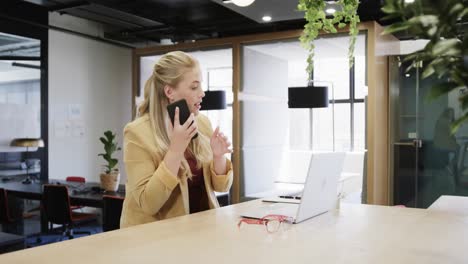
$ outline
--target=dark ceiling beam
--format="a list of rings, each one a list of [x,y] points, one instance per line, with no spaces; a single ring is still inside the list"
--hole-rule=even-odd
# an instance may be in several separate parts
[[[45,25],[34,22],[28,20],[22,19],[8,15],[5,14],[0,12],[0,18],[3,18],[8,20],[20,22],[26,24],[40,28],[42,28],[54,30],[79,36],[95,40],[104,42],[122,47],[124,47],[133,49],[136,47],[135,46],[120,42],[112,40],[113,39],[106,39],[99,36],[95,36],[63,28],[50,25]]]
[[[80,8],[81,11],[84,11],[94,15],[106,17],[110,19],[119,20],[129,24],[133,24],[142,27],[142,25],[131,22],[126,19],[123,19],[123,17],[117,17],[105,14],[103,11],[107,10],[105,9],[112,10],[112,12],[119,13],[123,16],[125,16],[145,21],[147,21],[150,23],[154,23],[161,24],[161,22],[150,18],[139,15],[134,12],[129,12],[115,7],[110,4],[103,4],[102,1],[90,0],[84,1],[87,2],[92,6],[89,9],[85,7],[84,8]],[[94,11],[92,7],[94,6],[99,7],[99,12]],[[79,1],[81,0],[76,0]]]
[[[117,33],[119,34],[143,34],[148,33],[157,32],[161,31],[174,29],[174,27],[165,25],[163,25],[159,26],[145,27],[137,29],[122,30]]]
[[[108,33],[104,33],[104,37],[110,39],[118,40],[123,41],[130,41],[136,39],[142,39],[146,41],[149,41],[160,42],[161,38],[162,37],[156,36],[158,37],[144,35],[142,34],[129,34],[131,35],[126,34],[122,34],[117,32],[111,32],[113,33],[106,32]]]
[[[115,17],[100,13],[91,10],[80,8],[78,8],[79,11],[87,13],[104,18],[103,20],[99,20],[93,18],[87,17],[84,15],[75,14],[74,15],[73,10],[69,11],[64,11],[60,12],[60,13],[82,18],[85,19],[99,23],[110,24],[114,26],[122,26],[122,24],[125,24],[130,27],[143,27],[139,24],[135,24],[137,23],[126,21],[128,20],[123,20],[120,18]],[[116,21],[115,23],[109,22],[104,20],[105,19]]]
[[[197,25],[196,27],[177,27],[173,26],[161,27],[154,27],[142,29],[128,30],[115,33],[127,35],[137,34],[141,37],[149,36],[156,36],[160,38],[169,38],[175,41],[188,40],[193,39],[197,40],[216,37],[222,35],[230,35],[228,36],[245,34],[245,32],[254,32],[257,30],[261,32],[285,30],[298,29],[302,28],[305,22],[304,20],[296,20],[285,23],[265,23],[261,24],[255,23],[248,23],[238,24],[234,23],[214,24]]]
[[[0,60],[5,60],[12,61],[10,60],[23,61],[40,61],[41,59],[40,57],[36,57],[22,56],[0,56]]]
[[[48,11],[51,12],[55,12],[72,9],[82,7],[91,5],[91,3],[87,1],[83,1],[79,0],[80,1],[75,1],[63,4],[58,4],[55,6],[48,8]]]

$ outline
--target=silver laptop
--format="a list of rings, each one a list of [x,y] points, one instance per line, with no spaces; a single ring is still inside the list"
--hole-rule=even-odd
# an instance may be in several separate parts
[[[336,203],[338,182],[342,171],[345,156],[345,152],[330,152],[326,153],[314,153],[311,157],[307,177],[299,204],[289,202],[286,198],[284,202],[278,200],[273,203],[264,202],[260,207],[242,214],[242,217],[253,218],[261,218],[270,214],[276,214],[288,216],[294,218],[294,223],[298,223],[313,217],[324,213],[334,208]]]

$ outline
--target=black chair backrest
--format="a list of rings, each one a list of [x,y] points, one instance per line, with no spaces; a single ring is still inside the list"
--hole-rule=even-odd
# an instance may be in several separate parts
[[[9,215],[8,202],[6,190],[2,188],[0,188],[0,222],[3,223],[7,223],[11,221],[11,219]]]
[[[68,192],[68,188],[64,185],[43,185],[43,199],[42,201],[45,213],[48,221],[57,224],[64,224],[71,223],[72,219],[71,218],[70,201]]]
[[[105,195],[103,197],[103,231],[109,231],[117,229],[121,228],[120,227],[120,219],[122,210],[123,202],[123,198],[121,197]]]

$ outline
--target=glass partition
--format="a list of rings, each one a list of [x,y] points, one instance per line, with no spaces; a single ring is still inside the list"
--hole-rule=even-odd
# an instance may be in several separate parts
[[[276,182],[290,183],[300,181],[298,175],[302,175],[302,183],[305,179],[306,173],[299,171],[297,166],[288,167],[287,154],[311,151],[363,151],[365,140],[365,111],[364,98],[367,94],[366,77],[366,35],[360,34],[357,40],[355,52],[356,65],[350,68],[348,62],[348,50],[349,38],[346,34],[323,37],[316,40],[315,61],[312,83],[318,86],[322,85],[329,86],[329,108],[303,109],[288,109],[288,87],[307,87],[308,77],[306,70],[307,51],[303,48],[297,39],[242,45],[241,90],[239,96],[240,100],[242,125],[241,130],[242,163],[241,168],[241,196],[245,199],[255,197],[274,188]],[[287,175],[279,175],[287,171]]]
[[[40,58],[40,41],[33,39],[2,33],[0,33],[0,38],[1,42],[0,49],[0,121],[3,127],[0,131],[0,152],[24,151],[24,148],[18,148],[10,147],[10,142],[15,138],[41,138],[40,78],[40,60],[34,58]]]

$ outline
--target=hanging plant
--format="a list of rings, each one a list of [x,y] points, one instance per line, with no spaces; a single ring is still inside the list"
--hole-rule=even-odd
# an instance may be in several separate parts
[[[325,12],[326,4],[326,0],[299,0],[298,9],[300,11],[305,11],[304,17],[307,21],[300,39],[301,44],[308,50],[309,54],[307,60],[307,66],[306,70],[310,79],[310,77],[314,66],[314,50],[315,48],[314,41],[318,36],[321,30],[328,33],[337,33],[337,28],[342,29],[349,23],[349,30],[350,40],[348,54],[349,64],[350,68],[354,62],[354,51],[357,35],[359,31],[357,27],[360,21],[357,12],[359,1],[357,0],[340,0],[336,2],[337,6],[340,7],[333,15],[332,17],[327,17]]]

